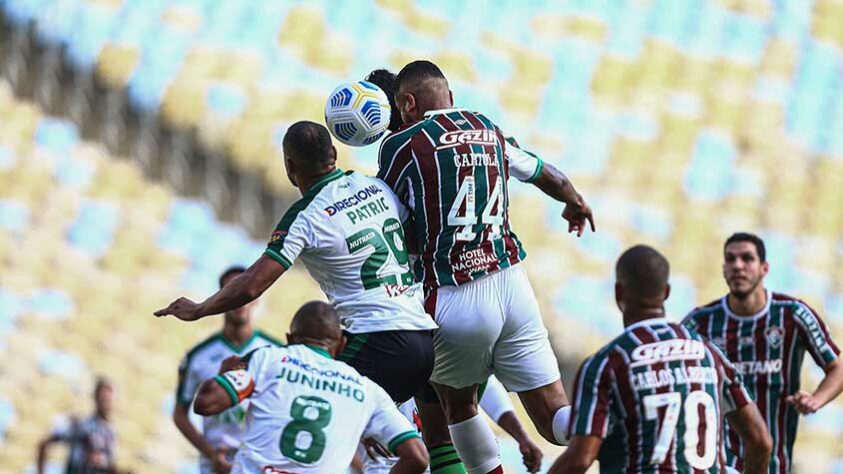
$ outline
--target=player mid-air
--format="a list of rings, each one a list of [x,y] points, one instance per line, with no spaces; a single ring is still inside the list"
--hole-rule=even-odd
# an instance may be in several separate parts
[[[410,209],[414,231],[408,238],[420,255],[415,264],[416,276],[426,287],[426,308],[440,327],[434,337],[436,361],[431,381],[442,402],[452,440],[469,473],[501,472],[498,448],[491,430],[478,414],[477,389],[493,372],[509,391],[516,391],[540,434],[555,445],[564,443],[569,411],[556,360],[533,292],[521,262],[526,255],[509,222],[508,176],[533,184],[553,198],[566,204],[563,216],[569,223],[569,230],[581,236],[589,222],[594,229],[591,210],[566,177],[555,168],[526,153],[507,153],[508,144],[498,127],[481,114],[454,108],[447,80],[439,68],[429,61],[414,61],[403,68],[394,81],[395,102],[406,127],[387,137],[380,146],[378,176],[386,182]],[[423,424],[426,409],[420,404]]]
[[[201,434],[189,419],[189,409],[200,384],[217,373],[220,361],[233,355],[242,355],[256,348],[269,345],[281,345],[278,341],[252,326],[252,318],[255,304],[251,303],[225,313],[222,329],[195,346],[187,353],[179,367],[179,380],[172,417],[177,428],[200,453],[200,474],[224,473],[230,470],[232,460],[240,443],[245,421],[245,413],[248,406],[247,400],[221,413],[203,419],[203,429]],[[235,266],[225,270],[219,278],[220,289],[246,270]]]
[[[155,313],[158,317],[171,314],[183,320],[191,321],[237,308],[254,300],[267,289],[300,258],[338,312],[348,336],[349,344],[338,357],[383,387],[396,403],[411,399],[427,382],[433,368],[434,356],[431,331],[437,327],[432,318],[425,313],[421,285],[416,283],[409,268],[402,224],[402,206],[392,191],[382,181],[353,172],[344,172],[336,167],[336,151],[326,128],[316,123],[303,121],[291,125],[283,139],[285,165],[290,181],[299,188],[302,198],[290,207],[273,233],[264,254],[248,269],[201,304],[182,297]]]
[[[194,411],[204,416],[211,416],[222,412],[246,399],[250,400],[242,444],[236,455],[232,472],[236,474],[311,473],[342,473],[349,466],[361,437],[372,437],[398,456],[398,461],[391,473],[422,473],[428,465],[427,453],[413,425],[400,413],[384,390],[346,364],[333,359],[342,351],[345,341],[337,314],[330,305],[320,302],[311,302],[304,305],[293,318],[287,338],[288,346],[258,348],[241,358],[233,356],[222,363],[218,375],[203,382],[196,397]]]
[[[684,319],[684,324],[707,337],[724,352],[741,373],[745,386],[756,402],[772,435],[773,447],[769,473],[774,474],[791,472],[792,453],[797,431],[799,414],[813,413],[839,395],[843,389],[843,366],[839,351],[820,317],[801,300],[765,289],[763,281],[769,270],[764,241],[754,234],[738,233],[728,238],[724,245],[723,274],[730,292],[720,299],[693,311]],[[801,367],[806,350],[826,374],[813,394],[800,390]],[[727,426],[727,453],[729,465],[739,470],[745,468],[745,448],[730,422]]]
[[[664,302],[669,295],[669,265],[665,257],[650,247],[640,245],[623,252],[616,265],[615,299],[623,317],[625,331],[582,364],[575,383],[569,447],[556,461],[549,472],[556,474],[584,473],[598,457],[601,473],[686,473],[691,472],[722,473],[724,467],[722,417],[726,417],[746,446],[745,474],[762,474],[767,472],[771,442],[760,413],[741,384],[739,373],[718,349],[693,330],[668,322],[665,317]]]

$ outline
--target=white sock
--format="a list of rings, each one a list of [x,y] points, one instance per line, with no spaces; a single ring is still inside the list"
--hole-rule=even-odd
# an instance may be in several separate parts
[[[468,473],[469,474],[486,474],[501,465],[498,444],[494,434],[479,414],[467,420],[448,426],[453,444]]]
[[[571,412],[571,405],[565,406],[557,410],[553,417],[552,424],[553,433],[556,440],[563,445],[567,445],[568,441],[568,436],[567,436]]]

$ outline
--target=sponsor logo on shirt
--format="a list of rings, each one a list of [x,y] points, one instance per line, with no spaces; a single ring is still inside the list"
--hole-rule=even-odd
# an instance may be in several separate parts
[[[783,363],[782,359],[773,359],[775,360],[755,361],[745,361],[733,362],[733,364],[741,375],[761,375],[777,373],[781,372]]]
[[[463,145],[475,144],[478,145],[491,145],[493,146],[498,144],[498,134],[493,130],[479,129],[481,130],[462,130],[447,132],[439,136],[439,146],[437,146],[437,150],[447,149]]]
[[[369,185],[351,196],[335,202],[323,209],[330,217],[342,210],[353,207],[383,192],[382,189],[375,185]]]
[[[357,377],[336,370],[328,369],[320,369],[294,357],[287,355],[281,357],[280,362],[284,364],[291,364],[306,372],[329,378],[339,378],[345,381],[357,384],[362,386],[362,381]]]
[[[270,243],[269,241],[270,244],[275,243],[282,240],[288,233],[288,231],[284,230],[276,230],[271,234]]]
[[[695,360],[703,359],[706,353],[705,346],[702,342],[688,339],[674,339],[676,340],[661,341],[642,345],[635,348],[631,355],[632,362],[629,366],[633,367],[650,364],[680,360]]]

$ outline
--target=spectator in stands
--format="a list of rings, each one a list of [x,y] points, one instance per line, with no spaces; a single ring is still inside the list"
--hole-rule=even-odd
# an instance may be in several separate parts
[[[66,443],[69,448],[69,454],[65,470],[67,474],[108,474],[120,472],[115,466],[116,436],[111,421],[114,388],[109,380],[101,377],[97,379],[94,392],[95,412],[87,418],[81,420],[72,416],[69,424],[58,428],[39,443],[37,462],[37,473],[41,474],[45,473],[45,465],[49,446],[56,443]]]

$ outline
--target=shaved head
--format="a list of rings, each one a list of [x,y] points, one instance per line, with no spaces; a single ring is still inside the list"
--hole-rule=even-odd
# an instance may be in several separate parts
[[[319,301],[312,301],[303,305],[295,314],[290,326],[290,332],[287,337],[289,344],[301,344],[316,345],[325,348],[334,355],[341,351],[345,343],[339,318],[333,307],[326,303]]]
[[[629,297],[641,299],[657,298],[664,294],[668,286],[669,270],[669,264],[666,258],[654,248],[644,245],[637,245],[624,252],[619,259],[616,265],[616,275],[617,283],[623,286],[625,292],[630,292]]]
[[[453,107],[453,101],[447,80],[439,67],[430,61],[420,60],[407,64],[397,75],[394,82],[395,99],[405,125],[421,120],[427,111]]]
[[[335,169],[337,155],[336,150],[332,143],[329,131],[323,126],[314,122],[306,121],[299,121],[290,126],[285,133],[282,144],[284,155],[284,162],[288,178],[293,185],[298,187],[300,182],[303,185],[328,173]]]

